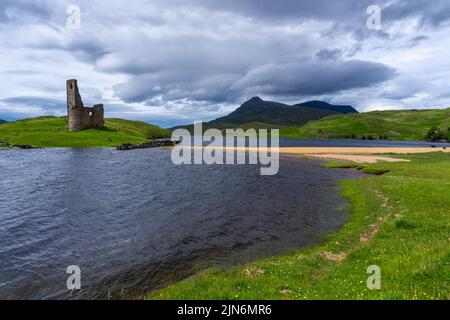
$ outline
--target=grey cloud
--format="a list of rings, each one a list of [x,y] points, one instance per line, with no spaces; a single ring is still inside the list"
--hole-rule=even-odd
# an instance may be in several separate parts
[[[419,45],[420,43],[429,39],[429,37],[428,36],[420,35],[421,36],[416,36],[410,39],[409,44],[411,47]]]
[[[30,48],[44,50],[48,51],[52,50],[56,50],[69,53],[77,59],[83,61],[94,63],[106,55],[111,53],[108,50],[108,45],[102,41],[101,37],[97,35],[89,30],[85,32],[81,30],[73,33],[69,33],[62,37],[56,37],[49,34],[44,36],[37,41],[32,41],[26,45]]]
[[[353,29],[351,33],[353,38],[360,43],[371,38],[380,39],[386,41],[392,41],[394,35],[389,34],[388,32],[382,29],[378,30],[372,30],[368,29],[365,25],[363,26],[358,26],[358,28]]]
[[[12,97],[0,100],[0,119],[11,121],[24,118],[48,115],[60,116],[66,114],[66,102],[62,100],[47,98],[28,96],[18,96],[16,97]]]
[[[365,23],[367,16],[366,10],[368,6],[375,4],[383,8],[382,15],[383,21],[390,22],[413,16],[419,17],[422,24],[436,27],[450,20],[450,4],[448,0],[398,0],[394,1],[382,0],[375,1],[371,0],[342,0],[338,1],[320,0],[311,1],[297,0],[286,0],[282,1],[264,0],[225,0],[218,2],[206,0],[197,0],[193,2],[210,8],[234,11],[255,18],[270,18],[277,19],[281,18],[296,19],[315,19],[333,21],[341,24],[348,25],[358,28]]]
[[[53,114],[63,112],[66,110],[66,101],[62,100],[47,98],[28,96],[20,96],[16,97],[12,97],[0,100],[0,104],[16,106],[18,107],[23,106],[30,106],[40,108],[48,113],[46,114]]]
[[[281,18],[294,19],[307,19],[311,18],[323,20],[344,21],[357,20],[366,13],[366,9],[370,4],[374,4],[372,0],[342,0],[338,1],[320,0],[311,1],[297,0],[284,0],[280,1],[266,0],[229,0],[219,1],[197,0],[193,2],[213,9],[220,10],[228,10],[232,11],[256,18],[270,18],[277,19]],[[383,3],[387,1],[380,1]]]
[[[52,12],[51,5],[48,1],[40,0],[33,1],[27,0],[2,0],[0,3],[0,23],[11,22],[23,22],[24,16],[34,21],[38,20],[46,20],[50,17]],[[31,22],[29,19],[27,23]]]
[[[300,96],[330,94],[340,91],[371,86],[390,79],[395,75],[395,70],[383,64],[357,60],[343,61],[335,61],[331,60],[321,61],[314,60],[305,62],[297,61],[276,64],[276,63],[259,66],[251,70],[246,74],[241,76],[234,74],[220,75],[210,78],[206,78],[196,82],[178,82],[174,79],[161,77],[157,75],[151,75],[135,77],[125,83],[115,87],[117,95],[126,102],[147,102],[153,98],[160,97],[164,102],[186,98],[195,101],[205,101],[213,103],[228,102],[235,102],[240,96],[261,94],[280,95],[296,95]]]
[[[395,76],[395,71],[391,68],[383,64],[365,61],[352,60],[343,62],[329,61],[315,61],[308,63],[303,63],[293,62],[282,65],[271,64],[259,67],[250,72],[235,85],[242,90],[256,92],[260,92],[273,95],[298,95],[302,96],[330,94],[345,90],[367,87],[378,84]]]
[[[155,104],[164,104],[172,100],[177,100],[188,99],[194,101],[206,101],[219,103],[232,100],[239,93],[231,89],[231,85],[238,77],[232,74],[220,74],[213,76],[200,79],[196,81],[185,81],[163,74],[146,75],[136,76],[124,83],[114,87],[117,96],[126,102],[145,102],[149,105],[154,105],[153,100],[162,99]]]
[[[390,22],[400,20],[411,17],[415,17],[419,18],[422,25],[427,26],[437,27],[442,24],[450,21],[450,2],[447,0],[435,0],[431,2],[427,0],[420,0],[408,1],[396,1],[390,4],[385,8],[383,10],[383,20]]]
[[[321,49],[318,53],[317,51],[316,57],[320,60],[339,60],[342,58],[343,54],[342,50],[340,49],[332,49],[334,50],[326,49]]]
[[[83,61],[94,62],[99,59],[103,56],[110,53],[108,50],[107,45],[103,43],[101,39],[91,34],[84,34],[76,37],[72,37],[68,42],[60,45],[59,49],[71,52],[74,56]]]

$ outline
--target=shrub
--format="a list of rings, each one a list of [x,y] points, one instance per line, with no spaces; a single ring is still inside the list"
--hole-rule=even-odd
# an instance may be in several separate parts
[[[364,167],[362,170],[364,173],[376,175],[382,175],[390,172],[390,170],[385,169],[369,168]]]
[[[397,221],[396,220],[395,227],[399,229],[412,229],[416,228],[415,224],[412,223],[402,219]]]
[[[445,140],[445,135],[443,131],[437,127],[433,126],[433,127],[429,129],[425,137],[426,142],[427,141],[434,142],[440,140]]]

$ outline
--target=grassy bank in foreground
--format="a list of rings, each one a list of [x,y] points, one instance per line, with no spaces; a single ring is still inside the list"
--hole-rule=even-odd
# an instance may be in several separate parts
[[[380,139],[405,140],[424,140],[427,133],[431,127],[435,126],[446,132],[450,126],[450,108],[438,110],[416,110],[394,111],[377,111],[357,114],[337,115],[330,116],[314,121],[309,122],[302,126],[286,128],[281,128],[280,133],[281,137],[300,138],[353,138],[357,139],[366,138]]]
[[[367,172],[378,173],[390,171],[383,175],[342,182],[343,196],[351,202],[351,214],[348,222],[339,233],[327,237],[323,244],[309,249],[299,250],[285,256],[269,258],[226,271],[208,270],[192,278],[175,284],[143,297],[153,299],[450,299],[450,155],[441,153],[401,156],[412,160],[407,163],[381,163],[364,166]],[[369,275],[365,272],[370,264],[381,267],[381,290],[368,290],[365,284]],[[342,166],[332,162],[331,167]]]
[[[101,129],[89,129],[78,132],[69,132],[66,117],[59,117],[47,116],[20,120],[15,122],[5,123],[0,126],[0,141],[5,142],[30,145],[41,147],[113,147],[123,143],[140,143],[150,138],[155,137],[170,136],[169,131],[143,122],[120,119],[105,119],[105,128]]]

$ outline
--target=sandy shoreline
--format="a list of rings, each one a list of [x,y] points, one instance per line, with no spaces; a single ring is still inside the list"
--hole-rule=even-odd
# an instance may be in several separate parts
[[[307,154],[304,156],[308,157],[324,159],[332,160],[345,161],[349,161],[357,163],[375,163],[379,161],[392,162],[409,162],[410,160],[398,158],[389,157],[385,156],[365,155],[360,155],[340,154]]]
[[[449,152],[449,149],[435,148],[400,148],[396,147],[378,148],[379,147],[371,148],[345,147],[310,147],[300,148],[294,147],[292,148],[280,148],[280,153],[293,154],[301,154],[307,157],[344,161],[349,161],[359,163],[375,163],[379,161],[392,162],[410,162],[406,159],[396,158],[385,156],[385,154],[404,154],[421,153],[438,152],[440,151],[445,152]],[[377,155],[378,154],[383,154],[383,156]]]
[[[308,157],[349,161],[360,163],[374,163],[378,161],[396,162],[409,160],[386,156],[386,154],[410,154],[419,153],[442,152],[449,153],[450,149],[436,148],[390,147],[279,147],[279,154],[302,155]],[[269,151],[270,153],[270,148],[256,148],[234,147],[224,147],[224,151],[234,150],[243,152],[248,151],[248,152]],[[211,147],[203,147],[203,149],[214,149]]]
[[[443,152],[450,152],[450,149],[436,148],[424,148],[402,147],[278,147],[280,154],[349,154],[353,155],[376,154],[409,154],[414,153]],[[256,152],[259,151],[264,151],[268,149],[270,152],[270,148],[259,148],[231,147],[224,147],[224,151],[231,150]],[[202,147],[205,149],[211,149],[214,147]]]

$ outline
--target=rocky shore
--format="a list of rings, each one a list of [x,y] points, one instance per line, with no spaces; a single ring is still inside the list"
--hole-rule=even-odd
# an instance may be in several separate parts
[[[173,141],[169,139],[155,139],[157,140],[153,140],[139,144],[137,144],[125,143],[120,145],[115,149],[122,151],[137,149],[153,148],[157,147],[161,147],[174,146],[180,142],[178,141]]]
[[[0,147],[16,148],[25,149],[40,149],[40,148],[35,146],[23,144],[17,144],[6,142],[0,142]]]

